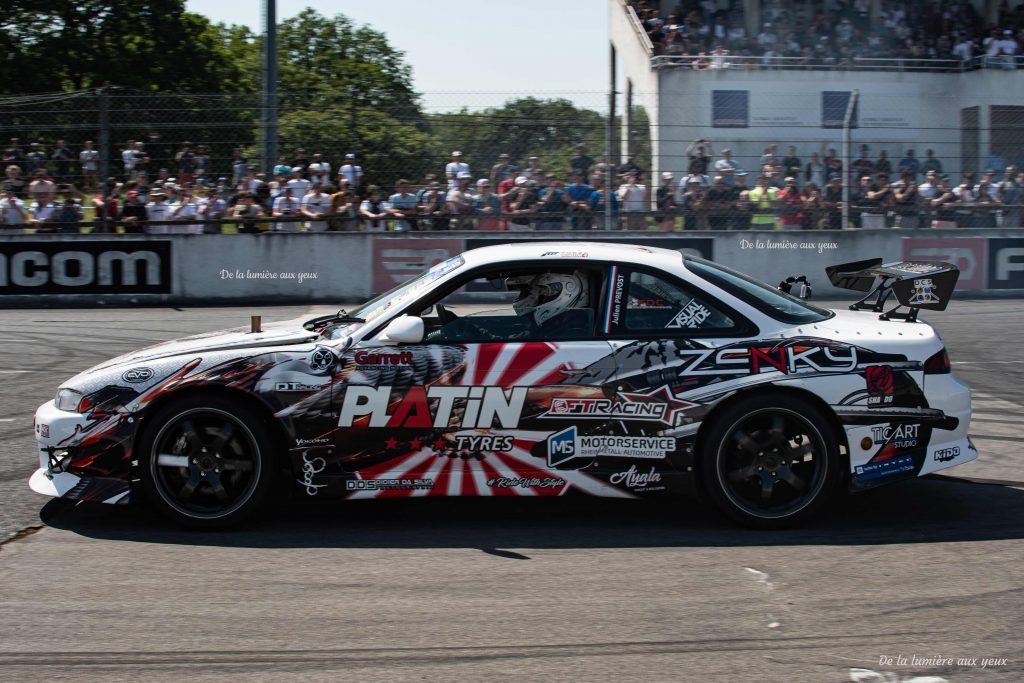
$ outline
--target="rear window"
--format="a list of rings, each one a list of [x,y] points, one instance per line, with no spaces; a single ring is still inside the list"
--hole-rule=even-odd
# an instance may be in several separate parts
[[[799,324],[819,322],[831,318],[834,314],[830,311],[811,305],[800,299],[791,296],[753,278],[721,265],[695,257],[687,256],[684,261],[689,270],[754,307],[772,318],[786,323]]]

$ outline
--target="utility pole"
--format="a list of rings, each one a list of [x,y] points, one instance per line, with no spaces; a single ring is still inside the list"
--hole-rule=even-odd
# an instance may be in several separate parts
[[[614,45],[610,45],[610,61],[609,65],[610,71],[610,76],[608,114],[606,130],[606,169],[604,181],[605,189],[605,207],[604,230],[613,230],[612,191],[612,176],[614,172],[613,157],[613,137],[616,109],[616,51]]]
[[[110,173],[110,122],[109,84],[105,83],[98,91],[99,139],[99,170],[100,184],[103,201],[100,218],[100,231],[106,234],[108,226],[108,216],[107,204],[114,188],[110,187],[108,180]]]
[[[276,20],[276,0],[263,0],[263,14],[264,26],[262,84],[262,127],[263,133],[262,168],[268,181],[278,158],[277,147],[278,126],[277,59]]]

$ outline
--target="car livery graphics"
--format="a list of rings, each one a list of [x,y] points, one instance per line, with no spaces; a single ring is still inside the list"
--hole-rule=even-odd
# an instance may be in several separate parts
[[[630,297],[628,268],[609,261],[594,316],[595,338],[572,341],[517,340],[379,345],[371,318],[384,319],[406,304],[424,308],[414,297],[459,275],[454,267],[405,292],[394,306],[386,302],[369,305],[368,321],[338,317],[343,323],[332,336],[294,322],[268,326],[262,337],[239,329],[172,342],[107,362],[68,381],[60,391],[71,391],[74,404],[45,403],[35,417],[40,468],[31,480],[35,490],[70,499],[125,503],[134,492],[136,447],[151,415],[182,396],[231,395],[280,435],[274,456],[290,469],[297,490],[310,497],[381,498],[451,496],[555,496],[579,494],[626,498],[675,494],[688,490],[698,463],[699,437],[737,398],[770,391],[773,396],[809,397],[835,422],[849,488],[856,490],[966,462],[977,455],[965,436],[970,410],[968,392],[948,374],[928,374],[924,364],[942,345],[925,323],[884,323],[891,326],[918,324],[921,338],[912,349],[893,326],[876,340],[862,332],[874,319],[870,313],[846,312],[804,324],[773,324],[737,299],[726,304],[750,318],[757,335],[741,339],[689,334],[707,318],[702,311],[681,309],[660,338],[625,339],[620,324]],[[172,469],[189,467],[184,457],[168,452],[160,466]],[[645,307],[658,311],[666,302],[644,298]],[[586,249],[591,265],[605,251]],[[557,258],[584,258],[566,249]]]

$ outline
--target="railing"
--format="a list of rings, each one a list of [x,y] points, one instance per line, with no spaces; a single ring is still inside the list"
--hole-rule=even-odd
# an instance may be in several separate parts
[[[264,234],[315,232],[435,232],[464,230],[495,231],[522,231],[605,230],[605,216],[601,208],[594,211],[535,212],[515,214],[418,214],[405,220],[413,226],[412,230],[399,230],[397,218],[380,219],[377,229],[367,227],[367,220],[350,216],[325,215],[319,218],[255,216],[247,218],[222,218],[210,220],[192,218],[173,221],[141,221],[130,223],[113,219],[66,223],[46,222],[0,225],[0,240],[6,235],[39,234],[230,234],[241,233]],[[633,231],[731,229],[821,229],[840,226],[841,210],[837,207],[784,207],[767,210],[731,206],[643,211],[615,211],[611,230]],[[952,203],[941,206],[882,207],[851,204],[850,217],[852,227],[875,228],[957,227],[962,228],[1000,227],[1020,228],[1024,214],[1024,205],[995,204],[987,205],[966,205]],[[306,222],[321,224],[323,229],[305,230]]]
[[[1011,70],[1024,68],[1024,56],[979,56],[968,60],[952,59],[900,58],[855,58],[849,59],[758,56],[706,55],[659,55],[651,58],[652,69],[659,70],[677,69],[694,70],[785,70],[923,72],[964,72],[985,69]]]
[[[619,0],[621,5],[627,16],[627,21],[629,21],[642,45],[650,56],[654,54],[654,47],[635,10],[626,0]]]

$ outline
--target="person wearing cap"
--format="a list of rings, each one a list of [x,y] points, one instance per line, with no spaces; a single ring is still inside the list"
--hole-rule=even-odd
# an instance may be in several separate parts
[[[803,210],[803,198],[801,194],[795,176],[786,176],[783,182],[783,188],[777,194],[780,215],[777,229],[786,230],[802,229],[808,218]]]
[[[349,189],[357,193],[364,177],[363,168],[357,164],[357,159],[355,153],[349,153],[345,155],[345,163],[339,169],[338,175],[339,179],[347,181]]]
[[[489,181],[494,188],[504,180],[515,177],[516,167],[510,161],[509,154],[503,153],[499,155],[498,162],[492,166]]]
[[[145,224],[147,217],[147,211],[141,194],[135,189],[127,191],[118,219],[123,227],[125,233],[137,234],[144,231]]]
[[[493,191],[493,183],[487,179],[479,179],[476,184],[477,192],[473,200],[473,212],[477,219],[477,229],[484,231],[497,231],[503,229],[503,221],[498,217],[502,212],[502,206],[500,198]]]
[[[417,230],[416,217],[418,203],[416,195],[409,191],[409,181],[405,179],[399,179],[396,183],[396,192],[388,198],[388,214],[395,219],[393,231],[403,232]]]
[[[684,215],[683,230],[694,230],[706,228],[706,216],[704,212],[704,190],[697,179],[693,176],[688,176],[686,180],[686,187],[680,198],[679,204]]]
[[[291,164],[287,162],[284,156],[280,156],[277,163],[273,169],[274,176],[278,176],[283,174],[287,176],[291,173]]]
[[[528,158],[526,167],[519,171],[519,175],[526,177],[529,180],[539,180],[543,179],[543,171],[539,166],[539,158],[536,156],[532,156]]]
[[[732,157],[731,149],[726,148],[721,151],[722,158],[715,161],[714,166],[716,173],[721,175],[726,185],[732,187],[735,183],[735,173],[740,170],[740,166]]]
[[[511,218],[508,225],[510,231],[526,231],[532,229],[533,225],[531,214],[536,213],[539,196],[533,180],[523,174],[515,178],[515,187],[509,198]]]
[[[453,190],[459,187],[460,174],[465,173],[467,178],[471,178],[471,170],[469,165],[463,160],[463,156],[461,151],[456,150],[452,152],[450,163],[449,161],[445,168],[446,177],[448,181],[448,189]]]
[[[570,171],[576,171],[582,174],[583,177],[587,177],[591,168],[595,162],[593,158],[586,154],[585,146],[582,144],[577,144],[575,148],[576,154],[570,160]]]
[[[646,213],[649,203],[649,193],[646,185],[638,182],[637,173],[628,173],[625,182],[621,184],[616,193],[625,217],[625,229],[630,230],[646,230]]]
[[[554,175],[548,175],[545,179],[545,186],[538,191],[538,211],[542,214],[538,222],[538,229],[545,230],[565,230],[565,216],[568,206],[566,199],[566,194],[561,181]]]
[[[449,189],[446,198],[449,213],[456,218],[452,228],[457,230],[472,229],[472,221],[470,217],[473,212],[473,191],[471,187],[473,180],[469,171],[459,172],[456,180],[458,185],[453,189]]]
[[[274,201],[272,207],[272,217],[279,219],[291,219],[297,217],[300,213],[301,207],[301,203],[300,199],[295,197],[291,187],[286,186],[278,197]],[[299,232],[299,223],[291,220],[280,220],[273,223],[272,232]]]
[[[753,213],[751,217],[751,229],[777,229],[775,211],[778,206],[778,191],[769,184],[769,177],[763,174],[758,177],[757,185],[748,192],[748,198]]]
[[[676,189],[675,184],[675,177],[673,173],[666,171],[661,174],[661,183],[656,192],[656,204],[658,212],[655,216],[655,221],[660,231],[669,232],[677,229],[676,219],[678,208],[675,196]]]
[[[145,231],[150,234],[170,234],[169,226],[165,224],[157,225],[152,224],[167,221],[170,208],[167,202],[167,195],[165,190],[157,186],[150,192],[149,201],[146,205],[146,217],[147,223]]]

